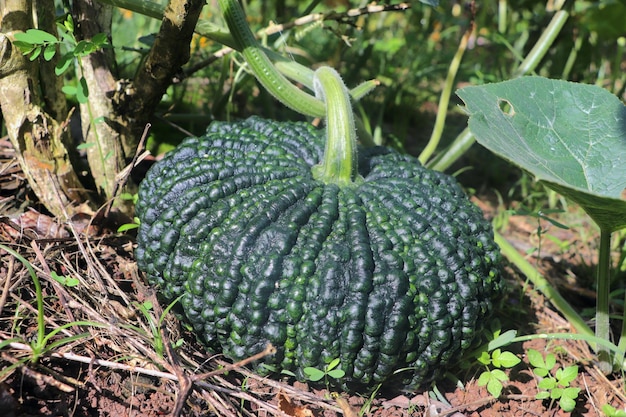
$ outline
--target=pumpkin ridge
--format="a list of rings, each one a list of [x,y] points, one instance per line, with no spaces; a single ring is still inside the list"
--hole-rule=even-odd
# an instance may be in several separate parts
[[[270,213],[263,213],[253,218],[246,228],[248,233],[240,235],[240,240],[235,242],[237,263],[231,266],[232,270],[237,270],[240,281],[235,285],[239,292],[234,300],[222,300],[225,305],[233,304],[225,318],[225,326],[230,326],[230,338],[236,341],[250,351],[264,348],[269,340],[285,342],[288,332],[282,323],[271,316],[272,311],[278,314],[288,306],[274,305],[278,310],[268,308],[270,301],[280,290],[284,261],[289,255],[290,249],[294,246],[300,230],[292,225],[290,214],[302,221],[315,207],[302,208],[303,198],[312,191],[310,184],[296,186],[297,190],[285,190],[289,196],[284,193],[276,197],[282,204],[273,206],[272,210],[281,215],[276,217]],[[224,340],[223,344],[236,348],[230,341]],[[241,320],[245,325],[234,328]],[[238,335],[234,339],[232,331]]]
[[[311,266],[308,270],[306,276],[306,289],[302,303],[303,307],[303,315],[295,326],[296,356],[301,358],[301,368],[308,366],[317,367],[321,361],[325,350],[331,349],[331,352],[339,352],[332,346],[336,341],[336,337],[332,335],[328,326],[329,307],[332,307],[333,302],[326,303],[321,297],[324,290],[324,279],[330,279],[329,284],[335,281],[330,277],[325,275],[335,260],[327,258],[330,254],[327,246],[333,241],[335,235],[341,232],[342,227],[339,206],[340,190],[338,186],[333,185],[324,187],[322,195],[322,201],[316,213],[311,218],[311,234],[304,236],[308,242],[303,246],[307,249],[302,255],[304,260],[311,262]]]
[[[233,208],[226,220],[219,227],[214,229],[197,256],[203,263],[190,271],[188,281],[192,283],[198,281],[211,282],[202,294],[207,304],[211,303],[212,319],[218,321],[222,336],[229,337],[232,330],[229,326],[229,315],[240,290],[248,290],[240,287],[241,282],[246,283],[242,274],[242,268],[251,246],[266,227],[272,224],[272,215],[264,211],[259,213],[262,208],[271,202],[275,202],[274,211],[280,211],[300,201],[300,197],[307,194],[307,185],[301,185],[298,178],[290,178],[282,181],[273,181],[267,184],[263,191],[257,190],[254,194],[247,197],[244,209],[237,207]],[[226,240],[223,236],[230,236]],[[249,307],[243,305],[244,310]]]
[[[341,189],[344,195],[346,208],[346,216],[349,226],[346,235],[346,239],[350,244],[350,261],[348,265],[348,275],[346,291],[342,311],[340,336],[341,350],[340,358],[346,369],[346,375],[352,377],[354,370],[354,365],[364,345],[365,318],[368,310],[369,301],[374,285],[374,256],[371,239],[366,225],[367,215],[360,198],[353,187],[348,187]]]
[[[312,250],[311,246],[302,248],[307,239],[307,231],[313,230],[308,226],[322,203],[322,188],[317,185],[295,205],[281,215],[273,224],[271,233],[277,232],[279,237],[285,235],[284,241],[289,240],[274,254],[282,259],[276,269],[280,274],[273,283],[272,290],[267,300],[266,307],[269,311],[267,322],[263,330],[262,340],[265,344],[269,340],[281,340],[284,344],[277,346],[277,352],[271,359],[271,363],[277,364],[286,369],[293,367],[294,354],[289,347],[296,344],[295,326],[304,313],[297,301],[304,299],[306,292],[306,276],[313,272],[313,268],[307,266],[304,260],[304,252]],[[272,255],[267,252],[266,243],[262,241],[257,241],[249,262],[255,270],[262,269],[263,258]],[[307,257],[314,259],[315,255],[308,252]]]
[[[418,338],[409,336],[409,345],[414,348],[403,349],[411,360],[416,354],[432,359],[425,364],[408,360],[407,366],[414,367],[416,376],[419,369],[426,369],[433,364],[443,360],[442,352],[446,353],[446,359],[455,355],[462,347],[466,348],[472,339],[464,330],[468,324],[466,318],[473,316],[464,312],[478,310],[472,306],[478,303],[468,298],[463,304],[456,301],[452,302],[450,296],[459,293],[453,290],[459,284],[463,287],[465,271],[460,271],[459,264],[464,264],[465,259],[459,260],[458,255],[449,244],[452,233],[446,230],[448,224],[436,221],[435,207],[418,207],[414,206],[416,200],[423,200],[423,195],[415,196],[405,182],[403,189],[408,191],[404,195],[387,191],[393,189],[381,178],[371,182],[368,177],[365,184],[357,189],[370,213],[381,212],[381,205],[394,220],[394,224],[381,228],[393,246],[389,252],[393,254],[402,254],[407,244],[416,241],[429,242],[424,245],[413,245],[413,249],[395,262],[397,266],[385,265],[383,270],[392,270],[400,265],[406,275],[397,279],[409,279],[409,288],[416,288],[416,293],[411,297],[402,298],[402,295],[388,295],[392,299],[408,301],[412,298],[413,314],[408,313],[412,309],[407,305],[405,312],[411,327],[417,328]],[[454,335],[462,335],[460,344],[456,346],[445,345],[446,341],[460,337]],[[397,230],[412,231],[415,235],[405,234],[401,238],[396,232]],[[369,225],[370,230],[376,230],[377,223],[373,217]],[[383,328],[404,328],[387,322]],[[410,264],[417,264],[421,267],[414,271]],[[421,305],[431,306],[425,310],[416,307]],[[420,294],[427,294],[427,301],[421,299]],[[425,374],[412,380],[427,378]],[[424,218],[419,212],[430,215]],[[464,222],[459,222],[465,232]],[[440,260],[432,265],[433,259]],[[385,262],[383,258],[376,262]],[[476,331],[476,322],[472,329]],[[432,228],[436,224],[439,228]],[[386,349],[384,343],[381,348]]]

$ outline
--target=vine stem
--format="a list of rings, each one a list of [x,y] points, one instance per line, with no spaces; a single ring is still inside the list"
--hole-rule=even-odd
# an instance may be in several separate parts
[[[271,50],[267,50],[260,45],[247,23],[245,13],[237,0],[218,0],[230,33],[226,33],[212,24],[200,20],[195,31],[236,50],[240,51],[252,72],[266,90],[283,104],[304,115],[322,118],[326,116],[326,106],[322,101],[293,84],[288,77],[312,90],[314,74],[311,69],[299,64],[292,60],[288,60]],[[165,8],[152,2],[142,2],[135,0],[98,0],[105,3],[129,9],[145,15],[157,18],[163,16]],[[371,6],[346,12],[348,17],[353,17],[366,13],[374,13],[392,10],[403,10],[411,6],[403,3],[399,5],[379,8]],[[379,83],[375,79],[362,83],[349,92],[354,100],[358,100],[373,90]],[[369,135],[364,129],[360,135],[367,142],[371,142]],[[219,54],[225,54],[229,50],[223,49]],[[330,15],[325,18],[335,17]]]
[[[254,35],[248,26],[245,14],[237,0],[218,0],[225,20],[234,39],[238,45],[244,58],[259,81],[268,92],[285,105],[302,114],[315,117],[324,117],[326,113],[324,104],[318,99],[298,88],[279,72],[258,43]]]
[[[558,10],[555,14],[546,28],[532,49],[514,73],[514,77],[518,77],[526,74],[534,70],[545,55],[560,33],[569,16],[569,12],[562,10]]]

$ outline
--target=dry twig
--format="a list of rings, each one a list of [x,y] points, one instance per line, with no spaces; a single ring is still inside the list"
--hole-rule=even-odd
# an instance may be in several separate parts
[[[404,2],[397,4],[380,4],[372,3],[366,6],[359,8],[350,9],[344,12],[339,12],[333,11],[322,13],[313,13],[296,19],[290,22],[282,24],[272,24],[267,28],[258,33],[259,36],[263,36],[275,34],[295,27],[302,26],[313,23],[333,20],[334,21],[345,22],[350,19],[354,19],[364,15],[388,12],[406,11],[412,7],[409,3]]]
[[[8,260],[7,272],[4,278],[4,282],[2,292],[0,296],[0,315],[1,315],[9,293],[10,288],[10,284],[13,277],[13,272],[15,259],[12,257]]]

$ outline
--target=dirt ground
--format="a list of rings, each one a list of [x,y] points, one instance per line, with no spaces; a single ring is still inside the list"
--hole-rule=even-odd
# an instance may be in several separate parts
[[[150,417],[159,416],[373,416],[377,417],[414,416],[492,417],[499,416],[603,416],[601,408],[607,404],[624,411],[626,399],[622,374],[604,376],[595,366],[593,353],[585,343],[577,340],[536,338],[502,348],[516,353],[523,361],[506,372],[503,394],[496,400],[477,380],[484,368],[451,368],[450,375],[429,392],[381,393],[367,397],[345,395],[291,381],[272,381],[255,375],[239,364],[233,365],[205,351],[171,313],[163,314],[152,289],[145,285],[133,259],[133,233],[118,233],[105,227],[88,212],[64,223],[40,213],[32,202],[6,140],[0,142],[0,242],[18,253],[32,265],[32,272],[13,254],[0,250],[0,417],[54,416]],[[586,315],[594,307],[593,276],[595,234],[589,224],[579,219],[571,229],[563,230],[541,223],[550,239],[543,237],[540,253],[528,257],[574,307]],[[538,292],[516,270],[505,264],[505,275],[508,289],[503,308],[496,313],[503,330],[514,329],[522,336],[573,332],[572,328]],[[557,401],[535,399],[539,381],[525,355],[530,348],[557,355],[556,368],[577,365],[580,371],[571,385],[580,389],[574,412],[562,412]],[[510,216],[502,233],[523,254],[539,246],[536,219]],[[489,217],[497,214],[489,197],[475,199]],[[36,280],[41,285],[42,300],[36,297]],[[38,317],[38,306],[44,314]]]

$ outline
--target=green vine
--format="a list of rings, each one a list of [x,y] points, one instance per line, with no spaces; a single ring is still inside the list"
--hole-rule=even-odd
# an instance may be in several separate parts
[[[244,12],[237,0],[218,0],[222,9],[224,17],[236,43],[249,66],[259,81],[267,91],[285,105],[302,114],[317,117],[324,117],[326,113],[324,104],[318,99],[296,87],[283,75],[277,70],[263,50],[248,26]]]

